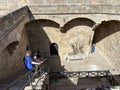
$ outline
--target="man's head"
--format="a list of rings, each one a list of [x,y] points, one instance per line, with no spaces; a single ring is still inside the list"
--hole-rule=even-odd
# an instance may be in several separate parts
[[[27,52],[26,50],[26,55],[29,56],[31,55],[31,51],[29,49]]]

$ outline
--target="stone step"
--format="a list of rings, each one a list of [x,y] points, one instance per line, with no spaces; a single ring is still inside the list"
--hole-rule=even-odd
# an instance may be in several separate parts
[[[32,90],[32,87],[31,86],[27,86],[23,89],[26,90]]]
[[[42,90],[43,87],[41,86],[36,86],[35,89],[38,90]]]
[[[110,90],[120,90],[120,86],[113,86],[115,87],[111,87]]]
[[[43,86],[37,86],[33,88],[36,90],[41,90]],[[31,86],[27,86],[23,89],[26,90],[33,90]],[[10,89],[13,90],[19,90],[17,89]]]
[[[43,81],[40,81],[36,82],[32,82],[32,85],[39,85],[40,86],[44,84],[44,82]]]
[[[43,75],[37,78],[35,78],[35,79],[32,83],[33,87],[34,85],[36,90],[41,90],[43,85],[44,85],[44,82],[46,78],[47,73],[44,73]],[[24,90],[29,90],[30,89],[31,90],[33,88],[30,86],[26,86]],[[41,77],[42,77],[42,78],[41,79]]]

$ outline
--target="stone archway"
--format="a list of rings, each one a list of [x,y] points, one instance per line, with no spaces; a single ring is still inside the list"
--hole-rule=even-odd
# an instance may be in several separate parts
[[[52,43],[50,46],[50,55],[58,55],[58,45],[56,43]]]
[[[81,17],[79,18],[75,18],[67,22],[66,23],[63,27],[61,31],[64,33],[65,33],[72,28],[76,26],[87,26],[92,28],[96,23],[90,19]]]
[[[17,45],[18,45],[18,41],[17,41],[15,42],[14,42],[8,45],[7,47],[9,54],[13,54],[15,49],[16,49]]]
[[[31,46],[31,50],[34,52],[36,49],[40,51],[43,56],[45,56],[45,57],[50,55],[49,50],[50,50],[49,48],[49,44],[50,46],[51,42],[54,42],[57,37],[59,32],[60,32],[59,28],[59,24],[53,21],[46,19],[38,19],[40,20],[35,20],[30,22],[26,24],[26,28],[29,40],[30,46]]]
[[[90,50],[90,46],[93,38],[93,34],[94,34],[93,28],[95,24],[95,22],[89,19],[85,18],[77,18],[73,19],[67,23],[63,26],[61,31],[62,33],[63,35],[64,33],[64,37],[61,37],[66,41],[62,41],[65,42],[61,44],[64,46],[66,46],[66,45],[68,46],[63,49],[64,51],[62,53],[66,52],[66,55],[70,56],[72,55],[76,55],[78,56],[88,54]]]
[[[93,43],[96,43],[96,45],[103,54],[104,56],[109,62],[113,68],[119,69],[120,67],[120,41],[119,43],[120,39],[120,21],[116,20],[111,20],[109,21],[105,21],[101,22],[101,23],[95,30],[94,38],[93,39]]]
[[[0,76],[1,78],[0,79],[3,78],[4,78],[9,75],[13,72],[16,72],[14,71],[15,69],[16,68],[14,64],[17,64],[15,62],[17,61],[13,60],[16,58],[12,56],[15,56],[16,50],[18,46],[18,41],[16,41],[11,43],[3,50],[3,51],[0,56],[1,60],[0,58],[0,66],[1,64],[0,71],[1,71]],[[14,66],[15,68],[13,68]],[[13,64],[13,65],[12,66],[12,64]],[[11,70],[12,70],[12,71],[11,72]]]

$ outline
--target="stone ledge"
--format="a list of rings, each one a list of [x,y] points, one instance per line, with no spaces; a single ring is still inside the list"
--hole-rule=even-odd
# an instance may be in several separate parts
[[[119,5],[30,5],[29,7],[33,14],[43,14],[58,13],[96,13],[96,14],[98,13],[103,14],[101,13],[112,14],[120,14],[120,10],[119,12],[120,8]]]
[[[24,8],[20,8],[20,9],[10,13],[6,15],[1,17],[0,20],[0,35],[2,38],[3,34],[4,34],[8,31],[9,31],[10,28],[14,26],[15,26],[16,23],[20,22],[23,17],[27,15],[28,11],[27,7],[22,7]]]

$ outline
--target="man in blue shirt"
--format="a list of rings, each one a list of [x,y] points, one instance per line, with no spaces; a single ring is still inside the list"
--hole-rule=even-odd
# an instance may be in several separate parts
[[[34,68],[33,64],[35,65],[39,65],[43,63],[41,62],[37,62],[33,61],[33,58],[31,56],[31,51],[27,51],[26,54],[26,56],[24,58],[24,64],[27,70],[32,70]]]
[[[93,54],[95,50],[95,44],[92,44],[91,49],[91,54]]]

